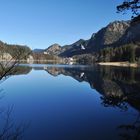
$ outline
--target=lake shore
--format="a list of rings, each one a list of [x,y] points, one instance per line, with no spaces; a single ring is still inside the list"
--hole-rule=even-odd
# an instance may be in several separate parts
[[[134,67],[135,68],[140,67],[137,63],[121,62],[101,62],[97,64],[100,64],[98,65],[107,66],[115,66],[128,67]]]

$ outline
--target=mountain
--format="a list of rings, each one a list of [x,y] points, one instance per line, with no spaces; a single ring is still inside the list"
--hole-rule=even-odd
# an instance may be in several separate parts
[[[59,55],[62,49],[62,47],[58,44],[54,44],[52,45],[46,49],[44,51],[45,54],[54,55]]]
[[[32,54],[33,58],[37,60],[41,59],[50,60],[55,58],[56,59],[59,57],[65,58],[72,57],[80,62],[82,62],[87,63],[88,61],[97,62],[123,61],[140,61],[140,16],[137,17],[130,21],[115,21],[110,23],[105,27],[104,27],[97,32],[98,33],[93,33],[90,39],[88,40],[81,39],[73,43],[74,44],[66,45],[62,46],[56,43],[50,46],[46,49],[38,49],[32,50]],[[25,53],[26,52],[31,52],[30,48],[26,46],[14,45],[9,45],[0,41],[0,47],[2,51],[3,46],[6,53],[6,57],[8,56],[7,52],[8,53],[12,56],[16,55],[15,54],[15,49],[24,48]]]
[[[139,42],[140,42],[140,20],[138,21],[134,21],[136,20],[132,21],[130,25],[127,29],[124,35],[120,38],[119,43],[122,44],[127,44],[132,42],[136,42],[134,43]]]
[[[81,39],[76,42],[70,45],[67,45],[63,46],[59,55],[59,56],[64,57],[70,57],[75,55],[87,53],[86,52],[87,45],[89,40],[85,40]]]
[[[115,21],[109,24],[105,27],[100,30],[96,33],[93,33],[90,39],[88,40],[81,39],[70,45],[61,46],[57,44],[55,44],[51,46],[47,49],[46,48],[46,52],[50,54],[50,53],[54,55],[58,55],[62,57],[71,57],[75,55],[84,54],[94,52],[96,52],[102,49],[107,47],[111,47],[113,46],[124,37],[128,40],[125,36],[126,36],[126,32],[128,32],[127,35],[129,32],[129,30],[135,30],[136,29],[131,29],[135,27],[131,27],[130,22],[131,21]],[[131,31],[133,32],[135,31]]]
[[[101,61],[106,61],[104,62],[111,61],[129,61],[140,60],[140,31],[140,17],[136,18],[131,21],[115,21],[111,23],[110,23],[105,27],[100,30],[96,33],[93,33],[90,39],[88,40],[81,39],[70,45],[61,46],[57,44],[55,44],[46,49],[46,53],[53,55],[57,55],[61,57],[73,57],[81,61],[81,59],[85,61],[85,62],[89,61],[94,60],[94,62]]]
[[[61,46],[58,44],[54,44],[50,46],[46,49],[44,51],[45,54],[56,55],[57,55],[61,57],[71,57],[71,56],[85,53],[85,50],[87,46],[88,42],[88,40],[85,40],[81,39],[79,40],[74,43],[70,45]]]
[[[87,47],[91,50],[94,51],[99,51],[101,49],[105,48],[109,46],[115,45],[116,42],[120,40],[125,33],[126,31],[130,26],[130,21],[117,21],[113,22],[108,25],[100,30],[95,34],[94,33],[94,37],[93,34],[89,42]]]

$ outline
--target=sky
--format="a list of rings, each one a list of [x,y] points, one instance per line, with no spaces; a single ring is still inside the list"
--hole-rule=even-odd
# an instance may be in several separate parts
[[[33,49],[37,48],[42,49],[46,48],[55,43],[62,45],[71,44],[75,42],[80,39],[89,39],[93,33],[95,33],[103,27],[116,20],[128,20],[132,17],[129,13],[124,15],[116,13],[116,6],[124,0],[0,0],[0,40],[7,43],[12,44],[17,44],[26,45]]]

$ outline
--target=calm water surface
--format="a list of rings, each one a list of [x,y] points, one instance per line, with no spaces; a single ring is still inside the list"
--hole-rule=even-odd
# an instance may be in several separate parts
[[[0,109],[6,109],[12,106],[12,110],[10,114],[10,119],[15,125],[12,129],[19,125],[25,125],[27,122],[29,125],[23,133],[23,139],[26,140],[135,140],[140,138],[140,88],[140,70],[138,69],[113,67],[83,66],[48,65],[23,65],[16,68],[15,72],[14,72],[0,83],[0,94],[2,98],[0,98]],[[4,114],[0,114],[0,128],[2,132],[5,123]]]

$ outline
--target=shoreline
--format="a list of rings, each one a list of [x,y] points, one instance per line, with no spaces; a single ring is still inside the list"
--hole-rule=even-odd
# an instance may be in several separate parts
[[[135,68],[140,67],[137,63],[121,62],[99,62],[98,64],[102,66],[116,66],[120,67],[118,66],[125,67],[134,67]]]

